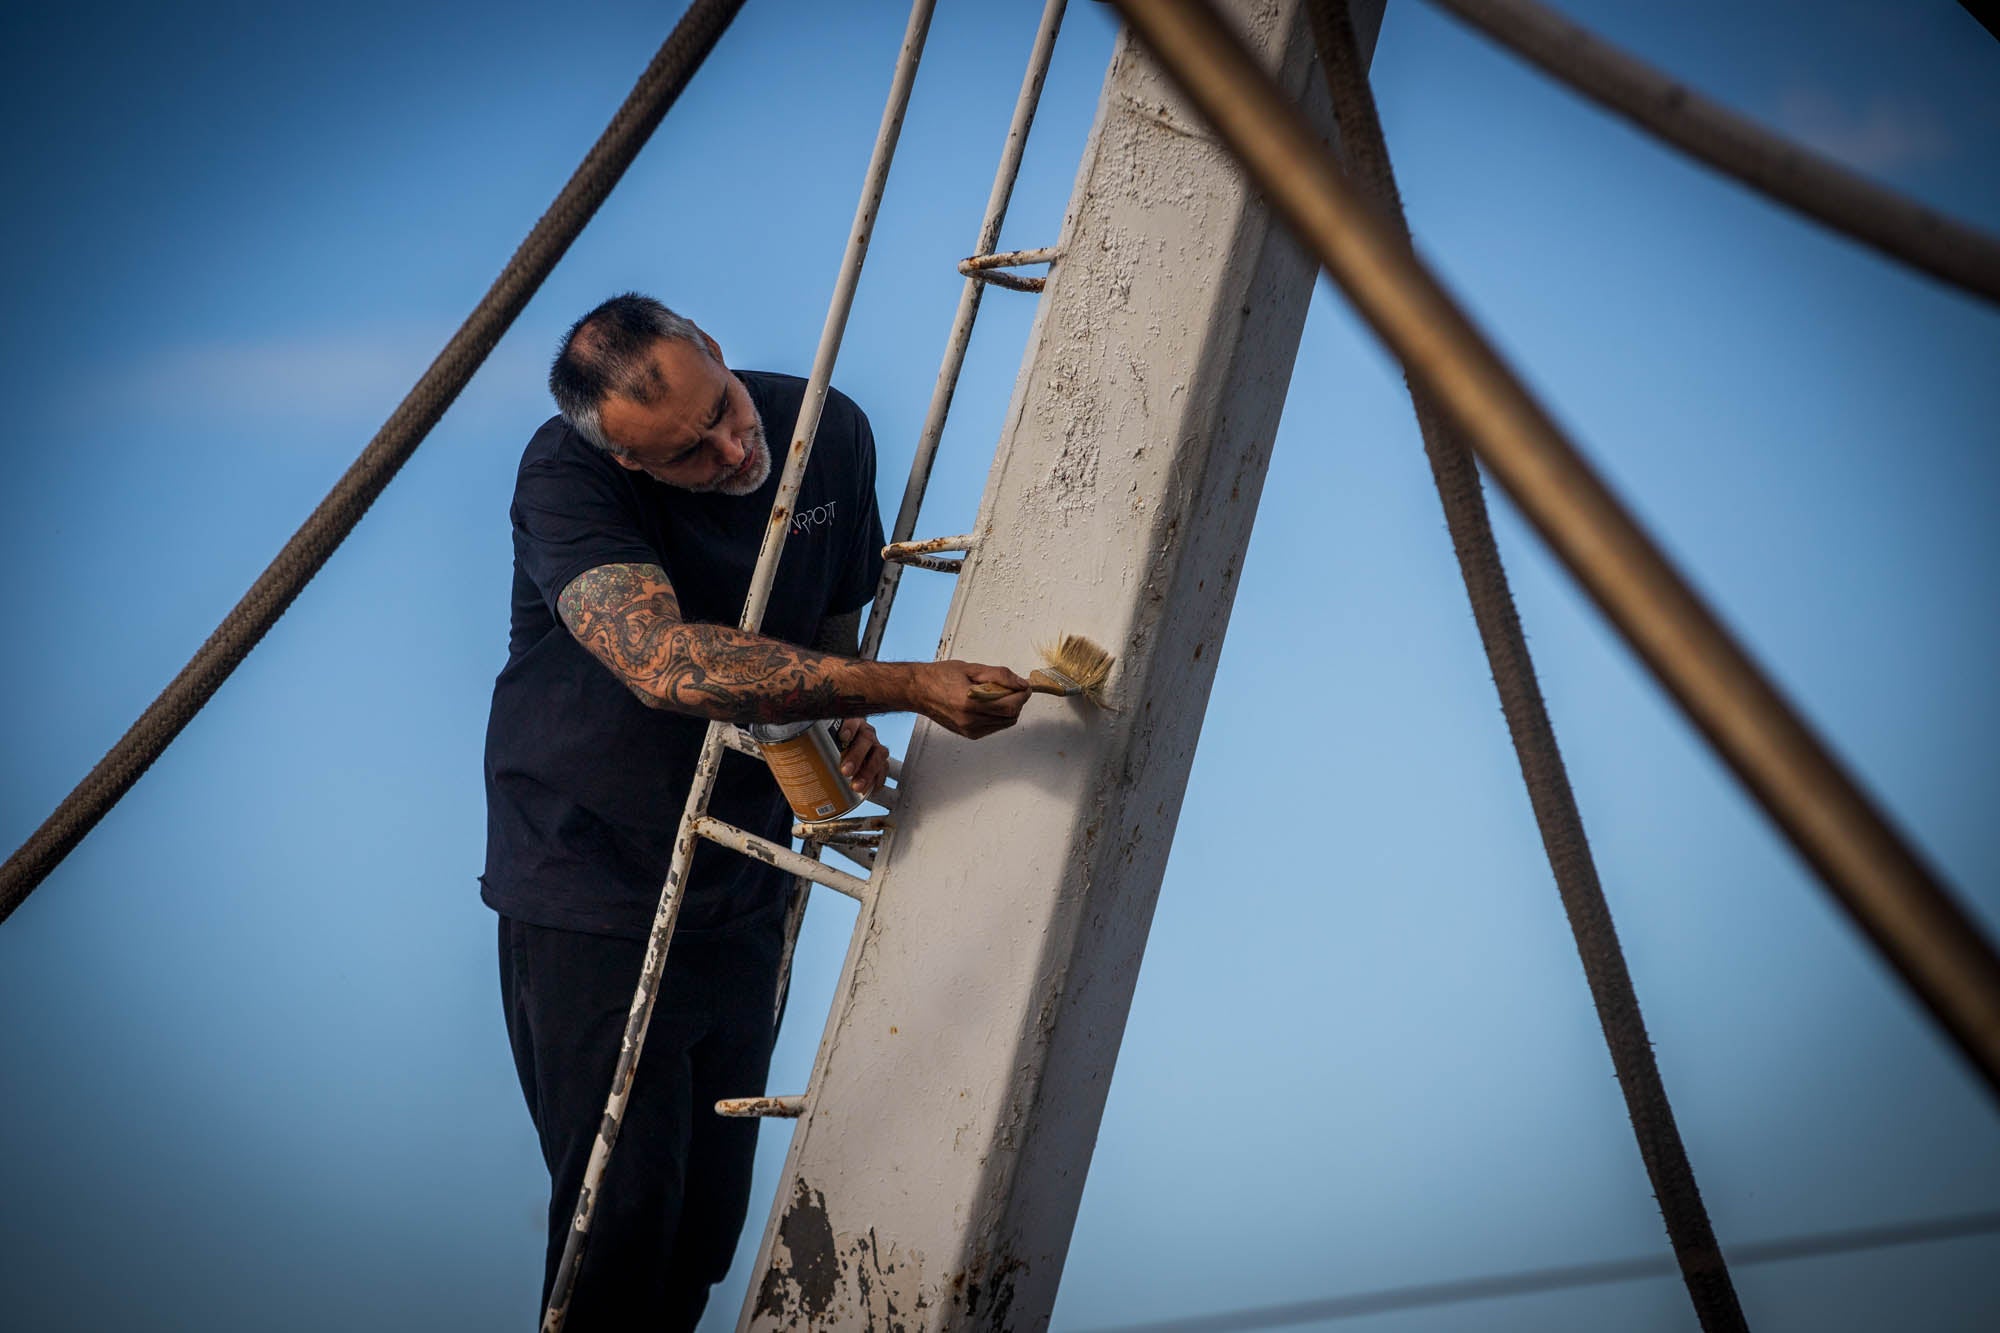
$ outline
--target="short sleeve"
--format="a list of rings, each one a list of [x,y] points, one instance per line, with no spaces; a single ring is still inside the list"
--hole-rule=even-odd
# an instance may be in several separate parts
[[[615,473],[616,463],[564,456],[560,453],[524,464],[518,475],[511,515],[518,565],[540,591],[553,614],[561,593],[576,576],[602,565],[620,563],[660,563],[661,557],[646,538],[631,488]]]
[[[829,601],[828,614],[835,615],[856,611],[872,599],[884,562],[880,552],[885,540],[875,492],[876,472],[875,446],[868,418],[850,399],[836,393],[835,398],[851,422],[853,497],[854,526],[849,530],[846,555]]]

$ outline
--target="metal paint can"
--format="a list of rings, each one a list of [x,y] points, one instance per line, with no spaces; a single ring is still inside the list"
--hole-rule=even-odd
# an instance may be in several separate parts
[[[757,724],[749,729],[793,811],[801,820],[816,821],[841,817],[860,805],[863,799],[841,771],[841,757],[832,721],[819,720],[784,724]]]

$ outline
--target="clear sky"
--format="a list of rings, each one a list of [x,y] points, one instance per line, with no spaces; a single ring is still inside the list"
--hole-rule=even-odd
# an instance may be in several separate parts
[[[614,197],[411,465],[271,636],[128,799],[0,931],[0,1306],[22,1330],[530,1327],[547,1187],[503,1039],[489,913],[477,900],[484,710],[506,644],[507,497],[520,445],[549,411],[541,372],[563,326],[613,290],[651,290],[705,325],[739,365],[806,372],[905,19],[902,4],[752,2]],[[1056,1311],[1056,1327],[1083,1329],[1664,1252],[1664,1241],[1522,792],[1397,374],[1335,295],[1316,297]],[[20,4],[0,13],[5,391],[12,417],[0,496],[0,843],[20,841],[196,647],[403,394],[551,198],[679,12],[680,4],[358,3],[334,6]],[[1419,2],[1392,0],[1374,70],[1418,244],[1637,510],[1991,928],[2000,925],[1999,603],[2000,313],[1831,237],[1617,125]],[[1733,1244],[1959,1215],[2000,1200],[1996,1105],[1503,503],[1499,532],[1667,1083],[1718,1232]],[[1705,91],[1929,203],[2000,232],[2000,46],[1951,1],[1646,5],[1568,0],[1566,11]],[[836,381],[873,417],[890,511],[915,441],[1039,6],[943,3]],[[1757,1329],[1991,1328],[2000,1315],[2000,1238],[1987,1236],[1738,1270]],[[1076,3],[1061,42],[1003,248],[1053,244],[1115,31],[1104,6]],[[989,294],[924,530],[968,525],[1026,335],[1032,297]],[[1325,1323],[1366,1330],[1692,1328],[1678,1283],[1666,1278]],[[854,912],[816,897],[772,1087],[802,1089]],[[767,1124],[745,1252],[706,1327],[732,1324],[787,1129]],[[946,581],[913,574],[887,651],[929,655]],[[1251,819],[1288,837],[1232,840]]]

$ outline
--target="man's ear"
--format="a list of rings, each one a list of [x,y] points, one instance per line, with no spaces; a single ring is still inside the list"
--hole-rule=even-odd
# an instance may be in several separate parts
[[[607,450],[608,455],[620,466],[633,471],[643,471],[642,466],[620,450]]]
[[[718,365],[727,366],[717,342],[703,330],[701,336],[704,344],[711,355]]]

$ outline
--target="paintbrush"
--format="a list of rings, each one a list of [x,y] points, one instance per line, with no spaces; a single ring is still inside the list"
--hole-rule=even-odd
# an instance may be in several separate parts
[[[1116,658],[1091,640],[1078,635],[1064,635],[1056,644],[1037,647],[1044,664],[1027,675],[1031,690],[1058,696],[1082,696],[1100,708],[1110,708],[1103,691]],[[988,681],[972,685],[970,692],[973,699],[990,700],[1011,692],[1003,686]]]

